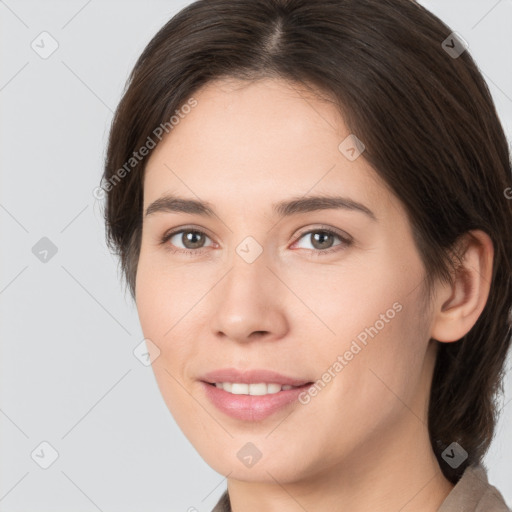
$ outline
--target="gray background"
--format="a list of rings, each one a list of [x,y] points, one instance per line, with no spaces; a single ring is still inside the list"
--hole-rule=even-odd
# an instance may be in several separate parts
[[[1,336],[0,355],[0,511],[185,511],[190,510],[209,511],[225,488],[225,479],[206,465],[176,426],[162,399],[150,368],[143,365],[132,353],[143,338],[134,304],[121,290],[116,260],[105,247],[101,204],[91,193],[99,183],[110,120],[135,60],[157,30],[189,1],[28,1],[0,0],[0,43],[1,159],[0,216],[3,238],[0,273]],[[512,0],[427,0],[421,2],[465,38],[490,87],[508,137],[512,141]],[[499,488],[510,505],[512,501],[512,376],[509,370],[502,413],[495,440],[486,459],[490,481]],[[40,52],[52,48],[48,36],[37,37],[46,30],[60,46],[45,60],[30,45],[35,40]],[[58,251],[43,263],[31,250],[48,248],[47,237]],[[54,463],[46,470],[38,465],[51,462],[51,450],[39,445],[46,440],[59,454]],[[43,50],[40,37],[46,37]]]

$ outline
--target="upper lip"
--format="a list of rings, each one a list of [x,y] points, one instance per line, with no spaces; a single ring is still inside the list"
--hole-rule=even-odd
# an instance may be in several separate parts
[[[225,368],[208,372],[199,379],[211,383],[218,383],[227,382],[253,384],[260,383],[274,383],[282,385],[300,386],[312,382],[305,379],[290,377],[271,370],[261,369],[240,370],[233,368]]]

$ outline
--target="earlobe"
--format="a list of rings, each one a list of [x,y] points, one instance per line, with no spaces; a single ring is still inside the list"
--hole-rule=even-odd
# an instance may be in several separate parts
[[[483,310],[488,299],[492,277],[493,260],[494,252],[492,241],[487,233],[480,230],[474,230],[467,233],[460,241],[463,248],[460,265],[455,272],[452,284],[438,283],[434,304],[431,333],[431,338],[441,342],[450,342],[457,341],[467,334],[475,324]]]

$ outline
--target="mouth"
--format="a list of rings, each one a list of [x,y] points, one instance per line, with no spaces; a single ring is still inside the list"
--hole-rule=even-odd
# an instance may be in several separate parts
[[[215,387],[233,395],[240,395],[261,396],[272,395],[284,391],[301,388],[306,386],[310,386],[313,382],[308,382],[298,386],[294,386],[289,384],[269,383],[252,383],[230,382],[204,382],[207,384]]]
[[[288,376],[284,374],[271,370],[261,369],[239,370],[235,368],[225,368],[208,372],[199,378],[204,382],[215,385],[219,384],[227,387],[226,391],[231,392],[234,384],[235,394],[249,394],[249,389],[245,388],[246,385],[260,387],[254,387],[255,394],[259,391],[263,390],[263,385],[267,386],[267,392],[274,393],[279,391],[276,386],[287,386],[295,387],[299,387],[311,382],[311,381],[297,377]]]
[[[203,376],[200,382],[207,399],[218,409],[223,413],[238,420],[255,422],[263,420],[270,416],[299,404],[299,395],[305,391],[312,385],[313,381],[290,377],[272,371],[262,370],[254,370],[242,372],[234,369],[224,369],[215,371]]]

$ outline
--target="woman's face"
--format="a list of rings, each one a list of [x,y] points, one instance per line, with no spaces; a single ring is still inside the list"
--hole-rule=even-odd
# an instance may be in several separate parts
[[[430,318],[422,300],[424,271],[404,210],[363,157],[333,104],[315,98],[299,87],[280,80],[266,79],[243,84],[235,81],[211,82],[193,96],[197,102],[152,152],[145,173],[143,233],[136,283],[136,302],[144,337],[149,338],[156,378],[166,404],[185,435],[209,465],[217,471],[239,480],[292,482],[317,475],[328,467],[350,467],[353,474],[384,454],[397,455],[404,437],[425,430],[426,411],[435,347],[429,343]],[[332,202],[311,199],[318,196],[332,198]]]

